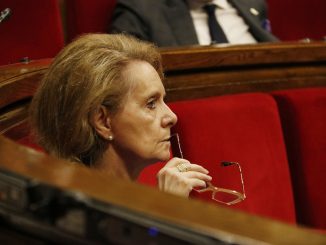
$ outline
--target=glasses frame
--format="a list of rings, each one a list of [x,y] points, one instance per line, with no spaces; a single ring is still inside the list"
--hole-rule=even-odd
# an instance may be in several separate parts
[[[210,181],[206,182],[207,186],[207,187],[200,189],[192,189],[195,191],[199,193],[201,193],[211,191],[212,193],[212,197],[211,195],[212,200],[213,200],[220,203],[228,205],[233,205],[238,203],[246,199],[245,189],[244,187],[244,183],[241,166],[238,162],[234,162],[225,161],[221,162],[221,167],[226,167],[230,166],[235,165],[237,166],[240,174],[241,183],[242,187],[242,193],[238,191],[214,186]],[[236,196],[235,197],[234,201],[226,202],[222,201],[215,198],[215,196],[217,192],[222,192]],[[174,133],[176,134],[171,135],[171,139],[175,137],[177,145],[177,149],[174,149],[178,151],[176,154],[177,157],[179,157],[183,158],[183,153],[182,153],[180,141],[178,133]],[[172,141],[171,144],[172,146]],[[173,154],[175,153],[174,151]],[[172,148],[173,149],[173,145]]]
[[[195,189],[193,190],[199,193],[210,191],[212,192],[212,196],[211,198],[215,201],[228,205],[232,205],[240,202],[244,200],[246,197],[244,186],[244,184],[241,167],[239,163],[237,162],[222,162],[221,165],[223,167],[231,166],[233,165],[237,165],[238,169],[239,169],[242,187],[242,193],[235,190],[227,189],[214,186],[211,182],[206,182],[208,186],[202,189]],[[222,192],[236,196],[235,197],[235,199],[233,201],[227,202],[222,201],[216,198],[215,197],[215,196],[217,192]]]

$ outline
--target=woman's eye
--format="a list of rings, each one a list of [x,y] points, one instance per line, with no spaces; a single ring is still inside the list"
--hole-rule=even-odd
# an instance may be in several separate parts
[[[155,109],[156,105],[156,101],[154,100],[152,100],[147,103],[147,107],[150,109]]]

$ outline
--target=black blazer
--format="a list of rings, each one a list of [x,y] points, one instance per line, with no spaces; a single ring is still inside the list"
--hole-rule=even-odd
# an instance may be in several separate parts
[[[150,41],[161,47],[188,45],[195,45],[199,43],[197,37],[191,16],[186,1],[180,0],[118,0],[111,23],[109,30],[110,33],[116,33],[125,32],[133,35],[143,40]],[[264,28],[267,22],[266,4],[265,0],[228,0],[237,9],[239,14],[244,20],[249,27],[251,33],[258,42],[262,42],[277,41],[277,38]],[[258,14],[254,15],[249,9],[254,8]]]

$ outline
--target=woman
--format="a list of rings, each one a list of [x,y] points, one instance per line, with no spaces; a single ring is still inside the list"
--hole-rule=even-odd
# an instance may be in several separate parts
[[[110,173],[124,179],[135,180],[143,168],[158,161],[168,161],[158,174],[159,190],[187,197],[193,188],[206,186],[206,182],[211,180],[207,170],[184,159],[174,158],[170,159],[170,129],[177,121],[177,117],[164,102],[165,90],[162,83],[163,75],[160,55],[157,49],[153,45],[122,34],[113,35],[103,34],[89,34],[81,37],[66,46],[57,56],[48,70],[32,102],[31,113],[31,120],[40,144],[51,154],[75,162],[79,162],[96,169]]]

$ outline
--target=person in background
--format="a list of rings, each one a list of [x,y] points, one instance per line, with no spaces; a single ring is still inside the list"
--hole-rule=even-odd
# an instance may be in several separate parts
[[[170,130],[177,122],[177,118],[164,101],[165,91],[162,81],[163,77],[161,57],[157,49],[154,45],[123,34],[89,34],[80,37],[65,47],[55,58],[44,77],[31,103],[31,124],[39,143],[51,155],[74,162],[80,163],[103,172],[112,174],[126,180],[136,180],[143,168],[151,164],[161,161],[167,161],[166,165],[160,170],[157,177],[159,189],[166,192],[186,197],[194,187],[204,187],[211,178],[205,168],[180,158],[170,158],[171,137]]]
[[[279,41],[276,37],[271,34],[269,22],[267,18],[267,8],[265,0],[154,0],[117,0],[117,4],[114,13],[109,30],[110,33],[129,33],[141,39],[153,42],[160,47],[166,47],[186,45],[208,45],[214,43],[247,44],[261,42]],[[214,32],[221,33],[216,35],[222,35],[221,39],[215,38]]]

